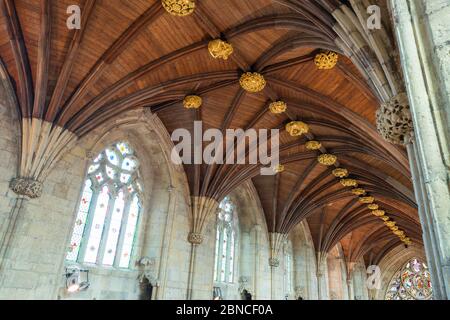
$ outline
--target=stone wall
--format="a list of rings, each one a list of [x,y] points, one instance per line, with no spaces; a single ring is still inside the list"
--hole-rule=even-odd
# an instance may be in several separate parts
[[[20,129],[17,111],[15,107],[15,101],[13,101],[10,93],[8,83],[5,79],[5,75],[0,68],[0,260],[1,262],[3,252],[2,245],[5,241],[6,233],[8,229],[10,214],[16,202],[16,197],[9,190],[9,184],[11,179],[15,177],[18,169],[18,162],[20,134]],[[0,287],[2,286],[2,282],[6,280],[0,275]],[[0,299],[9,295],[2,294],[0,289]],[[11,297],[14,297],[14,294],[11,291]]]
[[[301,297],[306,300],[313,300],[318,299],[318,292],[316,270],[316,259],[315,250],[307,224],[304,222],[294,228],[290,237],[292,243],[293,249],[294,275],[294,284],[295,298]]]
[[[408,148],[420,220],[423,232],[423,239],[433,283],[433,294],[435,299],[450,299],[450,222],[448,218],[450,210],[450,58],[450,27],[448,20],[450,13],[450,4],[448,0],[415,0],[401,1],[391,0],[390,2],[400,55],[414,126],[415,141]]]
[[[368,300],[369,298],[368,294],[367,281],[367,269],[362,258],[354,266],[352,274],[351,282],[353,290],[353,297],[350,298],[353,300]]]
[[[336,245],[328,254],[327,259],[328,280],[329,288],[329,295],[330,299],[335,300],[348,300],[347,279],[347,274],[344,259],[340,245]]]
[[[153,273],[156,285],[164,289],[155,288],[155,298],[168,299],[182,299],[186,297],[188,249],[187,236],[189,228],[187,199],[183,174],[179,172],[170,173],[156,137],[142,121],[131,128],[116,128],[104,136],[100,130],[83,139],[67,154],[59,162],[45,182],[42,197],[34,200],[26,200],[18,216],[14,231],[3,260],[3,267],[0,288],[0,298],[15,299],[137,299],[140,295],[138,278],[141,271],[136,263],[143,255],[152,258],[155,262]],[[131,270],[120,270],[89,267],[91,287],[85,292],[69,296],[64,289],[64,258],[68,247],[85,172],[89,162],[86,156],[89,152],[96,154],[111,143],[121,140],[129,141],[142,163],[141,176],[145,193],[144,210],[139,223],[139,238],[133,251]],[[5,171],[1,181],[0,209],[3,233],[11,206],[16,196],[8,188],[8,181],[15,176],[18,150],[17,135],[13,125],[19,123],[13,119],[12,111],[7,113],[3,96],[1,102],[2,118],[2,147],[0,151],[3,160],[1,170]]]

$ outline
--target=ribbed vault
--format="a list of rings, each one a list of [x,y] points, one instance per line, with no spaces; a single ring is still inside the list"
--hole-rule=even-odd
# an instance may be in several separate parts
[[[194,13],[186,17],[176,17],[168,14],[157,0],[104,1],[96,0],[2,0],[0,19],[0,56],[14,88],[22,121],[22,158],[18,177],[44,183],[49,170],[68,147],[97,127],[131,109],[147,108],[161,119],[169,133],[178,128],[193,130],[193,120],[202,120],[204,129],[251,128],[280,128],[280,159],[286,170],[273,176],[259,176],[260,165],[185,165],[193,203],[192,224],[194,233],[201,233],[205,215],[211,214],[215,203],[244,182],[253,181],[261,200],[269,232],[286,235],[301,221],[308,220],[317,252],[327,252],[341,241],[348,262],[354,262],[363,257],[377,260],[402,242],[378,218],[332,175],[333,168],[318,164],[317,156],[326,152],[338,156],[336,165],[347,169],[358,182],[416,243],[421,243],[421,234],[405,148],[385,142],[375,129],[375,114],[379,106],[404,90],[396,60],[394,39],[390,32],[387,8],[382,3],[384,28],[378,34],[364,29],[366,14],[361,1],[228,0],[224,1],[206,0],[198,1]],[[249,94],[239,86],[239,76],[246,71],[260,72],[268,83],[262,93]],[[207,49],[209,41],[220,37],[231,43],[235,50],[228,61],[212,59]],[[339,53],[339,63],[331,70],[317,70],[313,57],[322,50],[331,50]],[[80,30],[67,30],[67,6],[79,4],[82,11],[82,26]],[[309,133],[295,139],[283,130],[289,121],[303,121],[309,125]],[[188,93],[202,96],[203,106],[196,110],[183,109],[183,99]],[[281,99],[287,103],[289,110],[277,116],[269,112],[268,104]],[[311,140],[321,141],[322,147],[316,151],[306,150],[305,143]]]

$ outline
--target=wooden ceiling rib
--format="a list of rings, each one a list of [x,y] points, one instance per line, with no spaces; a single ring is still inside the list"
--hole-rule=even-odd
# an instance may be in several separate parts
[[[100,125],[132,109],[147,108],[158,115],[170,133],[181,127],[192,130],[194,120],[203,120],[205,128],[217,128],[223,132],[229,128],[280,129],[280,160],[287,170],[274,176],[259,176],[261,164],[252,165],[206,164],[185,166],[192,196],[208,196],[220,200],[245,181],[252,180],[260,197],[269,231],[287,233],[297,224],[305,219],[309,224],[317,251],[328,251],[341,240],[350,260],[373,257],[379,258],[400,243],[389,230],[362,205],[331,174],[332,169],[317,164],[318,154],[329,152],[338,156],[338,165],[348,168],[361,185],[378,198],[380,203],[415,242],[422,241],[405,149],[384,143],[374,128],[375,115],[379,102],[371,87],[337,45],[338,36],[333,29],[335,21],[330,13],[343,3],[337,0],[300,1],[288,0],[201,0],[192,16],[173,17],[164,10],[159,0],[102,1],[96,0],[76,0],[82,11],[82,26],[78,31],[65,28],[67,0],[2,0],[0,4],[0,57],[16,89],[19,110],[22,118],[38,118],[65,128],[80,137],[87,135]],[[261,72],[267,81],[266,89],[256,94],[246,93],[239,85],[239,76],[246,71]],[[220,37],[233,44],[234,52],[227,61],[212,59],[207,50],[209,41]],[[340,53],[339,62],[333,70],[318,70],[314,63],[315,53],[325,49]],[[292,120],[302,120],[310,126],[310,132],[299,138],[292,138],[283,129]],[[199,94],[204,102],[200,110],[183,109],[182,100],[186,94]],[[267,106],[278,98],[288,103],[288,111],[277,116],[269,112]],[[321,151],[308,151],[304,146],[305,141],[316,139],[322,143]]]

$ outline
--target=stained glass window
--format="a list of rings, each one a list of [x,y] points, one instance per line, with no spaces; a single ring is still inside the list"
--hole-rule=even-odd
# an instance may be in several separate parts
[[[97,156],[89,166],[78,210],[66,260],[76,262],[123,268],[129,268],[141,206],[140,195],[142,191],[138,179],[138,173],[139,163],[131,147],[126,142],[119,142],[107,148]]]
[[[401,270],[396,273],[389,284],[386,294],[386,300],[430,300],[432,297],[432,287],[430,274],[426,264],[419,259],[415,258],[407,262]]]
[[[214,281],[219,282],[230,283],[234,283],[234,272],[235,250],[235,206],[229,197],[225,197],[223,201],[219,205],[217,217],[216,243],[215,250],[215,260]]]

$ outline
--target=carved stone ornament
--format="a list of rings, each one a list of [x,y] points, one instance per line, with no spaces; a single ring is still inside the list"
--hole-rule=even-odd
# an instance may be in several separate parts
[[[39,198],[42,194],[43,184],[40,182],[33,179],[27,178],[15,178],[10,182],[10,186],[11,190],[17,194],[22,196],[26,196],[32,199]]]
[[[366,193],[366,191],[362,188],[354,188],[353,190],[352,188],[352,193],[355,195],[359,196],[367,194]]]
[[[203,241],[203,235],[199,233],[190,233],[188,237],[188,242],[195,245],[200,245]]]
[[[208,50],[212,57],[216,59],[220,59],[227,60],[229,57],[233,52],[233,48],[232,44],[220,39],[215,39],[211,41],[210,41],[208,45]]]
[[[385,225],[390,228],[396,225],[396,222],[394,221],[387,221],[386,220]]]
[[[327,166],[331,166],[335,164],[337,160],[337,158],[335,155],[329,154],[323,154],[318,157],[318,162],[323,165]]]
[[[162,0],[162,5],[166,11],[173,15],[178,16],[186,16],[192,14],[195,8],[195,1],[191,0]]]
[[[383,217],[379,217],[384,221],[388,221],[389,219],[389,217],[387,216],[381,216]]]
[[[305,123],[301,121],[292,121],[288,123],[285,128],[288,133],[293,137],[301,136],[301,135],[309,132],[309,126]]]
[[[383,210],[377,209],[379,210],[373,210],[372,213],[374,216],[381,217],[385,215],[385,211]]]
[[[375,203],[371,203],[373,204],[369,204],[368,207],[369,210],[377,210],[379,209],[379,205]]]
[[[243,292],[245,290],[249,291],[248,288],[249,290],[248,286],[250,281],[250,278],[245,276],[241,276],[239,279],[239,292]]]
[[[187,109],[197,109],[201,107],[202,103],[202,99],[200,96],[194,95],[189,95],[185,97],[183,101],[183,106]]]
[[[280,266],[280,260],[277,258],[269,258],[269,265],[270,267],[274,267],[275,268]]]
[[[279,165],[276,165],[273,169],[275,173],[281,173],[285,171],[285,166],[281,164],[277,164]]]
[[[252,93],[256,93],[261,91],[265,88],[266,84],[266,82],[264,78],[261,74],[254,72],[247,72],[243,74],[242,75],[240,79],[240,84],[243,89],[248,92]]]
[[[338,61],[339,57],[338,54],[332,51],[324,51],[316,55],[314,60],[316,67],[320,70],[328,70],[333,69],[336,65]]]
[[[295,286],[295,294],[297,298],[300,297],[304,298],[305,296],[305,288],[301,286],[297,286],[296,288]]]
[[[357,187],[358,185],[357,181],[354,179],[341,179],[340,182],[344,187]]]
[[[139,278],[139,282],[143,283],[146,278],[149,281],[151,285],[156,286],[158,285],[158,280],[156,276],[155,277],[156,272],[155,267],[156,269],[156,258],[142,257],[138,262],[137,264],[143,269],[140,273]]]
[[[338,178],[344,178],[348,176],[349,174],[347,169],[341,168],[337,168],[332,171],[333,175]]]
[[[312,141],[308,141],[305,145],[306,149],[312,151],[319,150],[322,146],[322,145],[319,141],[311,140]]]
[[[410,143],[413,138],[413,124],[408,101],[406,93],[400,93],[388,102],[381,105],[376,114],[377,120],[377,128],[382,137],[389,142],[404,145]]]
[[[374,197],[370,196],[366,196],[364,197],[360,197],[359,200],[361,203],[368,204],[373,203],[375,201]]]
[[[270,103],[269,108],[270,112],[274,114],[280,114],[286,111],[287,109],[287,104],[283,101],[277,101]]]

